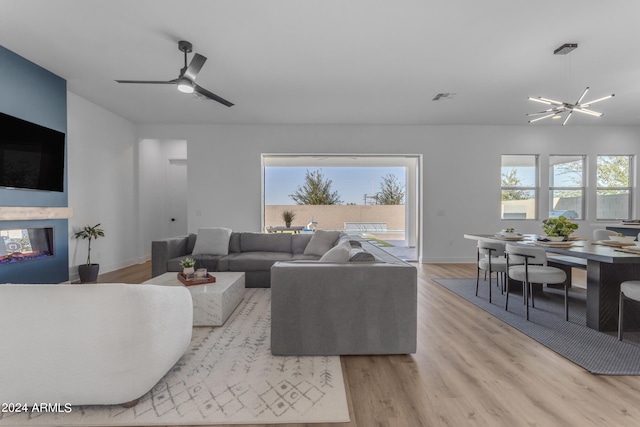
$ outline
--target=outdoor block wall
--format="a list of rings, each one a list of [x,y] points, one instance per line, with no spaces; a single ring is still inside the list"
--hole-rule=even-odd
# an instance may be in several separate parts
[[[405,230],[405,205],[266,205],[265,210],[265,227],[285,225],[281,215],[284,210],[292,210],[296,215],[291,225],[298,226],[306,226],[313,218],[317,223],[317,229],[344,229],[344,222],[362,222],[366,223],[383,222],[387,224],[387,230]]]

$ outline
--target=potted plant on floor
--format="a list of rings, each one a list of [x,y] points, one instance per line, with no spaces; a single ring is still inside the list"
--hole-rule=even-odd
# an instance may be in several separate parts
[[[104,237],[104,231],[99,228],[100,224],[97,224],[93,226],[86,226],[74,234],[75,239],[88,239],[88,255],[86,264],[78,266],[78,271],[81,283],[96,282],[99,270],[99,264],[92,264],[90,259],[91,249],[91,241],[100,237]]]
[[[289,210],[286,210],[282,212],[282,217],[284,221],[287,228],[289,228],[290,227],[292,222],[295,217],[295,213],[293,211]]]

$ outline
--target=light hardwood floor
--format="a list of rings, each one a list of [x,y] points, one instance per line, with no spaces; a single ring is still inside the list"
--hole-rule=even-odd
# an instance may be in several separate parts
[[[350,410],[351,423],[322,425],[328,427],[415,426],[550,426],[640,426],[640,376],[597,376],[591,374],[435,283],[432,278],[475,277],[475,264],[416,265],[418,269],[418,349],[416,354],[395,356],[350,356],[341,358]],[[150,264],[146,263],[99,276],[99,281],[139,283],[150,278]]]

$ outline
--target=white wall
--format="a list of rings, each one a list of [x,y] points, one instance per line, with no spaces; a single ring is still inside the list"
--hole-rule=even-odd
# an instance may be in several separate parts
[[[139,182],[140,190],[139,197],[140,215],[138,227],[139,231],[140,243],[144,257],[150,259],[152,241],[174,236],[170,235],[167,210],[167,194],[166,190],[167,180],[167,171],[170,159],[187,159],[187,140],[166,140],[144,139],[139,142]]]
[[[100,222],[106,236],[93,242],[91,261],[100,264],[100,272],[103,273],[137,263],[140,259],[137,240],[138,207],[137,202],[137,137],[135,125],[128,121],[68,91],[68,159],[69,205],[75,212],[69,223],[70,239],[73,232],[86,225],[94,225]],[[77,265],[86,262],[87,241],[71,240],[69,250],[70,280],[77,279]]]
[[[236,230],[260,231],[260,200],[261,194],[260,153],[330,153],[423,154],[423,194],[424,198],[422,260],[426,262],[468,262],[475,259],[474,243],[461,237],[465,232],[482,233],[498,231],[508,224],[523,232],[540,232],[540,222],[548,208],[547,193],[541,193],[539,206],[540,218],[534,221],[500,221],[500,154],[541,154],[541,185],[544,189],[548,182],[548,154],[585,154],[589,156],[589,168],[594,171],[595,156],[599,154],[640,154],[640,127],[519,126],[507,127],[485,126],[310,126],[274,125],[270,126],[204,125],[149,125],[139,126],[139,137],[154,139],[187,139],[189,146],[188,174],[189,190],[189,231],[196,231],[199,226],[225,226]],[[595,221],[595,199],[590,196],[588,200],[588,221],[580,221],[580,234],[590,237],[592,229],[601,227]],[[638,212],[637,189],[634,194],[634,212]]]

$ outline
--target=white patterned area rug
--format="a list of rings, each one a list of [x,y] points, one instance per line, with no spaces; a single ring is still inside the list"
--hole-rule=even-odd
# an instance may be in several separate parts
[[[339,356],[319,357],[288,357],[272,356],[270,349],[270,289],[247,289],[244,299],[223,326],[194,328],[191,347],[168,374],[132,408],[126,409],[119,405],[73,407],[71,413],[28,413],[16,414],[0,413],[0,425],[60,425],[79,426],[240,424],[305,423],[349,422],[349,415]]]

